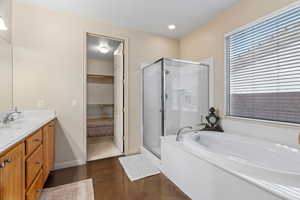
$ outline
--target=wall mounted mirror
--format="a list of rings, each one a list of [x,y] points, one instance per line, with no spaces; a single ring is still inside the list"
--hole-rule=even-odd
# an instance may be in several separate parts
[[[11,33],[12,27],[11,29],[12,9],[12,0],[0,0],[0,37],[3,38],[10,43],[11,41]]]
[[[11,44],[7,42],[7,41],[0,37],[0,112],[9,111],[12,107],[12,85],[13,79],[12,81],[13,76],[12,71],[13,70],[12,63],[12,49]]]
[[[12,5],[11,0],[0,0],[0,112],[5,112],[12,109],[13,97],[13,64],[12,66],[13,61],[11,39],[11,16],[12,12],[11,11]]]

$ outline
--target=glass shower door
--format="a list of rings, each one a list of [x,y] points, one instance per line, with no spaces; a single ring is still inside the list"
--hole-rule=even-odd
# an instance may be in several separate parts
[[[162,78],[162,60],[161,60],[143,69],[143,144],[146,149],[150,151],[157,156],[160,157],[160,138],[163,134],[163,114],[162,89],[163,85]]]

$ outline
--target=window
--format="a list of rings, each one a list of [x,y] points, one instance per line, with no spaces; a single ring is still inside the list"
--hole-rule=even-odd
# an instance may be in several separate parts
[[[295,123],[300,123],[300,6],[281,13],[254,25],[229,35],[225,37],[226,41],[226,78],[227,86],[226,95],[227,102],[226,114],[230,116]]]

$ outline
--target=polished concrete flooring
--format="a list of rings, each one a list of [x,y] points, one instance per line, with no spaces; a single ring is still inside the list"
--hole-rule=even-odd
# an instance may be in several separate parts
[[[104,136],[102,137],[88,137],[87,140],[87,153],[88,161],[97,160],[122,155],[122,153],[117,147],[114,143],[113,138],[114,137],[108,136]]]
[[[86,165],[82,166],[52,171],[46,183],[45,187],[52,187],[77,181],[89,178],[93,179],[94,190],[95,194],[95,200],[188,200],[189,198],[182,192],[170,181],[163,175],[161,174],[149,177],[136,181],[132,182],[128,179],[117,158],[110,158],[94,161],[89,161]]]

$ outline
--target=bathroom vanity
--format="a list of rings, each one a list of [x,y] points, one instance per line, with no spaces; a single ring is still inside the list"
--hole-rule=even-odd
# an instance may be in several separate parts
[[[42,111],[33,111],[29,112],[25,112],[23,117],[8,125],[8,127],[1,127],[0,130],[0,200],[34,200],[38,199],[42,190],[44,184],[50,172],[53,168],[54,162],[54,148],[55,126],[55,117],[54,112]]]

